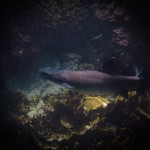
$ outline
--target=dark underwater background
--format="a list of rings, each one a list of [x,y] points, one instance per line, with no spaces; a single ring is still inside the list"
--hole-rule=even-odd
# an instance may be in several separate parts
[[[149,96],[150,80],[150,14],[148,0],[94,0],[68,0],[21,0],[1,0],[0,5],[1,24],[0,33],[0,149],[4,150],[11,149],[35,150],[50,149],[124,149],[142,148],[149,146],[150,124],[150,102],[145,101],[146,99],[150,100]],[[47,94],[54,94],[62,90],[58,87],[52,88],[48,88],[51,83],[42,79],[39,73],[39,69],[46,67],[51,67],[57,69],[86,70],[95,70],[102,69],[103,64],[111,57],[115,57],[117,61],[115,69],[115,74],[134,75],[134,63],[140,71],[142,69],[141,75],[143,79],[141,85],[137,90],[138,96],[133,98],[129,103],[118,104],[113,107],[113,114],[110,109],[108,113],[98,112],[93,114],[100,113],[105,114],[105,121],[98,124],[106,128],[107,133],[96,127],[82,135],[76,134],[69,139],[60,141],[51,141],[49,148],[38,143],[45,141],[40,136],[35,133],[39,130],[28,127],[28,123],[21,122],[17,117],[20,112],[17,107],[22,102],[26,102],[26,98],[37,95],[36,99],[42,95],[46,99]],[[60,113],[64,113],[63,108],[73,108],[77,111],[73,104],[67,101],[66,106],[56,106],[56,110],[62,109]],[[135,121],[131,121],[134,117],[135,113],[134,109],[139,110],[139,107],[144,109],[139,111],[147,117],[143,118],[137,115]],[[132,101],[139,99],[140,95],[144,102],[136,103]],[[125,115],[120,113],[120,109],[127,108]],[[75,117],[81,116],[88,122],[81,114],[74,114]],[[121,124],[125,119],[131,123]],[[76,95],[68,93],[66,96],[73,97]],[[113,124],[116,129],[115,131],[109,126]],[[55,115],[60,118],[59,111]],[[89,118],[94,117],[89,112]],[[61,120],[62,125],[67,122]],[[60,132],[67,131],[60,128]],[[80,99],[81,95],[76,96]],[[65,128],[71,128],[70,125]],[[35,124],[39,123],[34,120]]]

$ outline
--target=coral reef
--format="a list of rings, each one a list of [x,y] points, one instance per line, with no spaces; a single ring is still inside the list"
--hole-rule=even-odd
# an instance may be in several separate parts
[[[94,65],[86,63],[83,63],[79,65],[79,70],[94,70]]]
[[[81,56],[74,53],[68,53],[63,56],[65,61],[63,65],[65,69],[66,68],[72,70],[78,70],[78,66],[80,61],[81,61]]]
[[[113,32],[115,35],[114,34],[114,39],[113,39],[117,45],[124,46],[128,46],[129,40],[129,36],[127,32],[126,30],[125,32],[125,29],[121,27],[122,28],[117,28],[113,30]]]
[[[128,98],[124,98],[124,97],[120,95],[109,98],[104,98],[97,95],[89,95],[78,93],[75,91],[66,90],[65,92],[59,93],[55,95],[51,94],[43,97],[37,96],[33,96],[29,100],[25,95],[21,93],[17,93],[17,97],[22,100],[18,107],[18,111],[17,118],[21,123],[29,128],[28,130],[31,130],[34,138],[37,142],[39,146],[45,149],[59,149],[63,148],[63,143],[70,142],[73,144],[75,149],[77,148],[81,148],[80,142],[78,140],[79,136],[83,137],[83,139],[90,135],[94,137],[94,139],[89,142],[91,142],[90,147],[91,149],[96,148],[103,146],[110,148],[110,147],[114,146],[118,148],[120,145],[126,148],[130,146],[130,142],[133,140],[131,134],[135,130],[131,127],[136,124],[143,119],[150,120],[150,90],[145,91],[144,95],[138,95],[136,91],[128,91]],[[96,138],[98,134],[101,138]],[[72,139],[76,140],[72,143]]]
[[[129,91],[126,98],[120,95],[87,95],[73,91],[69,91],[64,88],[49,81],[42,81],[37,74],[39,68],[46,65],[50,65],[57,69],[87,70],[100,69],[102,65],[110,55],[117,55],[125,66],[129,66],[129,57],[127,54],[129,50],[138,63],[146,64],[147,70],[149,70],[149,58],[147,45],[149,45],[149,38],[144,38],[150,26],[145,27],[145,24],[148,23],[147,15],[143,20],[142,16],[148,11],[143,11],[139,6],[140,15],[134,15],[136,3],[128,1],[123,3],[127,6],[123,6],[117,1],[110,3],[105,0],[103,5],[101,0],[97,0],[86,4],[79,0],[63,0],[59,1],[51,0],[40,0],[35,2],[29,1],[21,3],[16,3],[12,2],[14,6],[9,5],[5,10],[6,18],[2,19],[4,30],[2,33],[3,37],[1,39],[2,51],[0,56],[2,81],[6,79],[6,84],[11,80],[11,89],[6,85],[10,90],[15,91],[14,86],[16,83],[17,91],[21,89],[21,92],[16,93],[17,102],[11,101],[13,96],[5,96],[5,103],[9,103],[6,111],[9,117],[11,111],[16,113],[15,105],[19,102],[16,118],[25,130],[18,130],[18,134],[24,132],[31,133],[37,144],[44,149],[129,149],[134,141],[134,136],[148,124],[149,126],[150,112],[150,90],[146,90],[145,92],[140,94],[136,91]],[[129,9],[133,10],[133,16],[136,18],[132,21],[126,9],[131,2]],[[148,79],[149,71],[146,70]],[[31,88],[25,87],[31,84]],[[120,75],[120,69],[117,68]],[[5,109],[2,104],[1,108]],[[5,120],[5,116],[1,119]],[[1,122],[3,130],[3,122]]]
[[[47,1],[42,0],[41,3],[40,2],[38,6],[37,4],[37,8],[39,12],[37,13],[40,17],[42,21],[43,22],[40,22],[43,26],[51,28],[56,28],[58,25],[63,24],[64,24],[69,21],[72,22],[73,22],[74,25],[78,24],[81,20],[87,16],[87,10],[83,7],[82,6],[80,1],[79,0],[75,1],[72,0],[68,2],[67,0],[62,0],[64,1],[59,2],[52,0],[45,0]]]
[[[81,102],[81,108],[82,106],[86,113],[87,112],[100,108],[104,108],[108,106],[106,105],[110,102],[106,99],[101,97],[97,97],[85,96],[85,97]]]
[[[46,147],[52,148],[53,143],[51,143],[55,141],[59,142],[70,139],[72,136],[77,135],[83,135],[89,130],[93,128],[100,120],[99,112],[103,110],[103,108],[106,108],[109,101],[103,98],[99,97],[92,97],[77,93],[78,92],[68,91],[68,90],[61,94],[62,93],[60,93],[56,95],[51,95],[43,97],[37,96],[33,97],[32,96],[30,100],[26,99],[27,103],[27,106],[23,103],[21,103],[19,107],[20,109],[20,113],[18,114],[18,118],[22,123],[27,125],[31,127],[34,132],[35,130],[34,135],[39,144],[41,142],[39,138],[42,138],[44,142],[40,144],[44,148],[46,144],[47,145]]]
[[[101,20],[107,20],[111,22],[114,22],[118,20],[118,17],[122,17],[124,21],[129,21],[129,16],[128,16],[126,11],[124,7],[122,6],[116,6],[116,1],[114,1],[108,4],[99,5],[98,3],[92,6],[93,9],[95,13],[95,16],[99,18]]]

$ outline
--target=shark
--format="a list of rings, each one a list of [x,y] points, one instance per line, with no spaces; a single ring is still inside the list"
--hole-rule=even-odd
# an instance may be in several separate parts
[[[96,70],[87,70],[83,71],[69,70],[59,70],[48,67],[49,68],[43,68],[39,70],[40,74],[45,78],[49,80],[58,84],[60,84],[70,89],[75,89],[79,91],[93,93],[104,93],[102,94],[117,93],[121,92],[124,90],[128,91],[130,90],[134,90],[139,86],[141,79],[139,76],[139,73],[136,74],[132,76],[119,75],[108,73],[110,74]]]

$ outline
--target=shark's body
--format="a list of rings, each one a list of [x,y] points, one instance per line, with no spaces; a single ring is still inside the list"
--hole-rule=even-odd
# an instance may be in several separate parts
[[[44,68],[46,69],[41,69],[40,72],[43,76],[52,81],[56,83],[65,84],[65,85],[69,85],[68,87],[74,88],[78,90],[100,93],[119,92],[123,90],[131,90],[135,89],[139,85],[140,79],[138,76],[132,76],[114,75],[108,74],[98,71],[66,71],[52,70],[48,68]]]

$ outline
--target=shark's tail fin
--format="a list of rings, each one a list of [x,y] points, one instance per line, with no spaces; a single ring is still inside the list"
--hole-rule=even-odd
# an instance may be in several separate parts
[[[143,68],[142,68],[139,70],[137,66],[134,64],[135,71],[135,75],[137,76],[142,80],[143,80],[142,71],[143,73]]]

